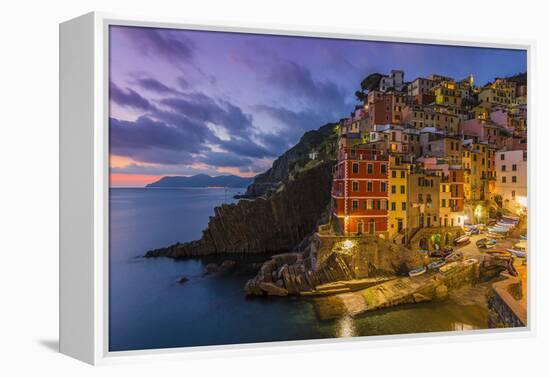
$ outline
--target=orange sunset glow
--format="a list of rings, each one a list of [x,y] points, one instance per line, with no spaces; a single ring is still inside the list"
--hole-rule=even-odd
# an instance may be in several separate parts
[[[160,175],[144,175],[136,174],[114,173],[110,173],[110,186],[115,187],[142,187],[150,183],[154,182],[158,180],[163,177]]]

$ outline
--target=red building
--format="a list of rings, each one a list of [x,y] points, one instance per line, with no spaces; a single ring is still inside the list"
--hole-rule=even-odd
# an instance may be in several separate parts
[[[464,209],[464,169],[453,169],[449,171],[450,193],[451,191],[450,206],[452,212],[462,212]]]
[[[359,234],[366,233],[387,236],[388,224],[388,156],[382,151],[371,149],[368,144],[352,147],[341,147],[338,153],[338,162],[334,169],[334,174],[332,192],[332,213],[344,234]]]

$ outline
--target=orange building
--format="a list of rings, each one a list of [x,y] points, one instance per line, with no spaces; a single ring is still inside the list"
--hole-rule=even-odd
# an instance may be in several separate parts
[[[383,151],[371,149],[368,143],[357,146],[340,148],[338,154],[338,162],[334,169],[334,174],[332,192],[332,213],[339,226],[340,230],[345,234],[375,234],[387,238],[388,224],[388,157]]]

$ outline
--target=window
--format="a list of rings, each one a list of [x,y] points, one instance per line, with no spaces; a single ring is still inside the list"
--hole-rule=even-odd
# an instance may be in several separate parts
[[[387,188],[386,186],[388,185],[384,182],[381,182],[380,185],[380,191],[382,192],[386,192]]]
[[[514,164],[512,166],[512,171],[517,171],[517,166],[518,165]]]
[[[500,156],[500,160],[505,160],[505,156],[504,153],[501,153]]]
[[[352,208],[353,210],[357,210],[358,208],[358,200],[353,200],[352,203]]]
[[[386,174],[386,164],[381,164],[380,167],[381,170],[381,174]]]
[[[372,192],[373,188],[373,186],[372,181],[368,181],[367,184],[367,192]]]
[[[396,187],[397,186],[393,185],[391,187],[391,193],[394,194],[396,193]]]
[[[512,198],[515,198],[516,193],[513,189],[512,194]]]
[[[517,183],[517,177],[516,176],[512,176],[512,183]]]
[[[369,163],[368,165],[367,163],[367,172],[368,174],[372,174],[373,170],[373,165]]]
[[[353,163],[352,166],[352,172],[356,174],[358,173],[359,168],[359,164],[355,163]]]
[[[422,194],[418,194],[418,202],[422,203],[423,202],[423,198]]]
[[[444,208],[446,207],[446,199],[442,199],[441,202],[441,207]]]
[[[405,211],[406,211],[406,206],[407,208],[406,202],[402,202],[401,205],[402,203],[402,210]]]
[[[429,203],[431,202],[431,194],[427,194],[426,197],[426,202]]]
[[[506,183],[506,176],[502,176],[501,182],[504,183]]]
[[[394,170],[392,170],[392,178],[396,178],[396,173],[398,173]]]
[[[401,171],[401,178],[405,178],[405,171]]]
[[[400,192],[401,194],[405,194],[405,187],[406,186],[402,185],[400,187]]]
[[[352,183],[352,191],[354,192],[358,192],[359,190],[359,182],[355,181],[353,182]]]

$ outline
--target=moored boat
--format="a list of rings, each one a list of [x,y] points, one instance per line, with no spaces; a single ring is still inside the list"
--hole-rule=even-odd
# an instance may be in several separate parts
[[[462,252],[458,251],[454,252],[445,258],[445,260],[447,263],[451,262],[460,261],[464,259]]]
[[[520,258],[526,258],[527,256],[527,241],[521,241],[517,243],[516,243],[513,248],[511,248],[505,249],[509,252]]]
[[[468,235],[464,235],[457,238],[453,241],[455,245],[464,245],[470,243],[470,240]]]
[[[429,271],[430,270],[433,270],[443,266],[446,263],[444,259],[440,259],[442,260],[439,260],[429,263],[427,267]]]
[[[424,266],[417,268],[410,271],[409,272],[409,276],[412,277],[418,276],[424,274],[426,271],[426,267]]]

